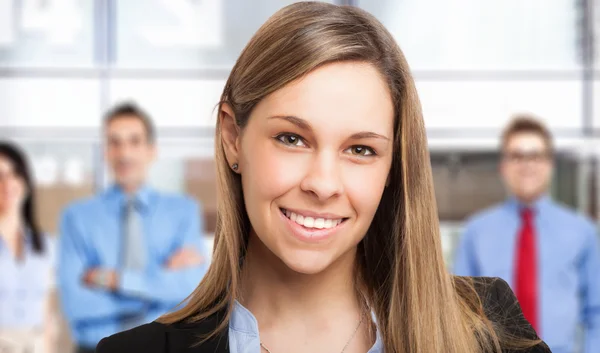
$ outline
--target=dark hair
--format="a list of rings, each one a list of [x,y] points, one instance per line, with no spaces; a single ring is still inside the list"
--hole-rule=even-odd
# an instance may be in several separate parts
[[[503,151],[505,149],[510,139],[515,135],[523,133],[529,133],[536,134],[544,140],[549,154],[553,154],[554,150],[552,137],[546,126],[542,123],[540,119],[530,114],[518,114],[513,117],[511,121],[503,131],[501,139],[501,146]]]
[[[124,102],[116,105],[109,110],[105,115],[104,119],[104,123],[105,129],[112,122],[117,119],[125,117],[133,117],[139,119],[143,124],[145,128],[147,135],[147,139],[149,143],[154,143],[156,139],[155,127],[151,117],[146,111],[133,102]]]
[[[43,253],[44,249],[44,244],[41,238],[42,234],[38,225],[35,213],[35,187],[33,179],[25,153],[16,145],[6,141],[0,141],[0,157],[4,157],[12,163],[15,173],[25,181],[28,193],[23,204],[20,214],[24,221],[28,231],[34,251],[38,253]]]

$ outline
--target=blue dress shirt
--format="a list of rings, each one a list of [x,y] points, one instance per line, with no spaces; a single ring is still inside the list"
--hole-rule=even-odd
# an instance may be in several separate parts
[[[53,285],[54,252],[54,242],[46,236],[41,236],[44,243],[44,251],[40,253],[35,252],[29,236],[25,238],[23,259],[19,262],[15,261],[14,255],[0,237],[0,329],[38,329],[43,327],[44,321],[44,308],[49,292]]]
[[[229,338],[229,349],[230,353],[261,353],[260,341],[258,323],[253,314],[236,300],[234,307],[229,323],[229,330],[228,334]],[[367,353],[383,353],[382,341],[379,332],[377,332],[376,342]],[[374,314],[372,318],[375,323]]]
[[[584,353],[600,353],[600,254],[596,229],[593,223],[576,213],[552,201],[547,197],[543,197],[533,205],[535,230],[538,253],[538,281],[540,326],[537,333],[547,343],[554,353],[573,353],[575,348],[577,327],[581,324],[585,330]],[[456,275],[501,277],[513,287],[514,279],[516,242],[521,223],[519,212],[522,206],[513,198],[505,203],[474,216],[467,224],[456,254],[454,269]]]
[[[195,201],[186,197],[162,194],[147,187],[142,188],[136,196],[141,205],[142,225],[147,257],[146,269],[137,271],[122,269],[123,213],[127,197],[116,185],[105,192],[93,198],[74,203],[63,212],[60,228],[58,266],[58,284],[63,310],[71,328],[75,340],[79,346],[94,348],[102,338],[121,331],[124,318],[143,313],[147,322],[151,322],[183,301],[197,287],[208,267],[208,253],[202,238],[199,207]],[[85,286],[81,280],[87,270],[95,267],[116,270],[119,274],[119,288],[115,293]],[[178,270],[165,269],[164,265],[171,256],[183,247],[193,247],[206,259],[202,265]]]

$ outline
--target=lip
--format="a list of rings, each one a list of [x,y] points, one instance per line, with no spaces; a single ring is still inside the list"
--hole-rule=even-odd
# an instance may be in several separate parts
[[[281,207],[280,209],[282,208],[291,212],[301,215],[305,217],[321,218],[330,219],[343,219],[348,218],[343,216],[331,213],[318,213],[306,210],[303,210],[293,209],[285,207]]]
[[[345,227],[347,218],[337,216],[337,215],[310,213],[312,212],[301,213],[310,217],[327,218],[344,218],[343,222],[332,228],[323,229],[313,228],[307,228],[289,219],[283,212],[281,208],[279,208],[279,213],[286,225],[292,235],[295,238],[303,242],[310,243],[317,243],[326,241],[330,239]],[[285,210],[296,212],[290,209]],[[318,216],[311,216],[311,214],[314,214]],[[327,215],[329,216],[322,216]]]

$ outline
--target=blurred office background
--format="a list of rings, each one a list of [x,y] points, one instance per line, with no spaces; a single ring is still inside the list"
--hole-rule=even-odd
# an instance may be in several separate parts
[[[133,99],[149,111],[157,123],[159,156],[149,182],[160,189],[191,194],[203,203],[207,243],[214,229],[216,202],[213,159],[215,108],[228,73],[247,40],[272,13],[295,1],[267,0],[0,0],[0,138],[12,139],[25,147],[34,165],[40,199],[39,214],[43,229],[52,234],[56,232],[58,216],[65,203],[92,194],[110,183],[102,155],[101,116],[113,103]],[[449,261],[463,221],[472,213],[504,199],[506,195],[498,175],[498,134],[514,112],[531,112],[543,118],[553,132],[559,153],[552,193],[559,200],[598,220],[600,143],[600,73],[595,70],[600,57],[600,0],[340,0],[332,2],[363,7],[380,19],[397,38],[413,70],[422,102],[429,138],[444,248]]]

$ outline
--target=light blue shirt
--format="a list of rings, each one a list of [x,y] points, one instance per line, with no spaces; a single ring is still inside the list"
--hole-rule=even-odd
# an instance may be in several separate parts
[[[102,338],[121,331],[124,316],[145,314],[145,322],[151,322],[180,303],[197,287],[208,267],[208,253],[202,238],[199,206],[191,199],[181,196],[163,194],[146,187],[142,188],[136,195],[141,204],[141,217],[147,257],[146,269],[139,271],[122,269],[123,213],[127,197],[118,187],[114,186],[98,196],[72,204],[63,213],[60,228],[58,265],[58,283],[62,306],[76,343],[93,349]],[[81,280],[87,270],[95,267],[118,270],[119,276],[119,289],[114,293],[85,286]],[[182,247],[194,247],[206,260],[202,265],[178,270],[165,269],[164,265],[171,256]]]
[[[229,338],[229,349],[230,353],[261,353],[258,323],[254,315],[236,300],[234,307],[229,323],[229,330],[228,334]],[[382,341],[379,332],[377,332],[376,342],[367,353],[383,353]],[[374,315],[373,320],[375,321]]]
[[[54,243],[47,236],[41,236],[44,243],[44,249],[42,253],[35,252],[30,237],[25,236],[23,260],[16,262],[13,254],[0,237],[0,329],[37,329],[43,327],[44,319],[44,307],[53,282],[54,250]]]
[[[585,329],[584,353],[600,353],[600,253],[595,225],[580,215],[551,201],[548,197],[543,197],[533,205],[535,229],[538,253],[538,282],[540,326],[537,333],[549,346],[553,353],[573,353],[575,348],[577,327],[580,323]],[[456,255],[454,271],[459,275],[500,277],[507,281],[512,287],[514,282],[516,240],[521,224],[519,203],[512,199],[503,204],[474,216],[467,224]]]

